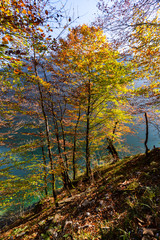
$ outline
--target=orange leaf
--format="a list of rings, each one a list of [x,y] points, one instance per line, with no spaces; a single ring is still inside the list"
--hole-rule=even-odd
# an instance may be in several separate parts
[[[44,31],[40,28],[37,29],[41,32],[42,32]]]
[[[22,11],[23,14],[27,14],[26,10],[24,8]]]
[[[23,7],[26,5],[22,2],[24,1],[20,1],[20,5]]]
[[[19,69],[15,69],[14,72],[15,74],[19,74],[20,70]]]
[[[5,38],[6,39],[9,41],[12,41],[13,39],[10,35],[6,35]]]
[[[3,45],[4,44],[8,44],[8,41],[6,37],[3,37],[2,40]]]

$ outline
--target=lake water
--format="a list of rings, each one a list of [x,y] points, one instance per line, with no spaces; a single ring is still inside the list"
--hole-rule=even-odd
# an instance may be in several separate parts
[[[131,152],[131,154],[135,154],[143,152],[145,152],[145,145],[144,147],[145,135],[146,130],[145,127],[146,127],[145,124],[139,124],[134,126],[134,130],[136,131],[134,135],[127,135],[126,138],[125,143],[129,145],[129,149]],[[160,137],[157,130],[151,125],[149,125],[149,131],[148,142],[147,144],[149,149],[153,149],[153,146],[158,147],[160,147]]]
[[[134,135],[129,135],[125,136],[124,141],[125,146],[130,150],[130,153],[122,152],[119,154],[122,156],[131,155],[143,152],[145,152],[144,142],[145,140],[145,118],[144,120],[144,124],[143,121],[140,125],[139,123],[133,126],[136,132]],[[160,137],[158,134],[158,133],[155,128],[151,125],[149,125],[149,134],[148,145],[149,149],[152,149],[155,144],[156,147],[160,147]],[[23,199],[25,207],[27,207],[37,201],[41,197],[40,195],[36,197],[32,197],[29,199]],[[20,169],[18,170],[14,170],[14,174],[15,174],[18,176],[22,176],[27,173],[22,170],[24,169]],[[6,151],[10,149],[6,148],[8,147],[2,146],[0,148],[0,153],[6,152]],[[37,158],[39,158],[41,154],[39,148],[39,151],[37,151]],[[19,201],[21,197],[20,196],[13,196],[13,200],[15,200],[14,198],[18,197],[18,199]],[[1,170],[5,167],[0,166],[0,170]],[[2,211],[3,208],[2,208],[0,214],[0,215],[5,211]],[[19,157],[20,162],[22,159],[23,161],[22,157]],[[36,155],[36,152],[33,152],[34,155]],[[30,158],[32,154],[28,157]],[[15,208],[13,205],[13,209]]]

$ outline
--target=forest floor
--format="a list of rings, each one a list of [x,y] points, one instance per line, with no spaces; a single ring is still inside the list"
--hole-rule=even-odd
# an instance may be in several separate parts
[[[0,240],[8,239],[12,240],[17,239],[26,240],[30,239],[41,240],[60,239],[68,240],[72,239],[77,240],[97,240],[136,239],[153,239],[151,240],[160,239],[160,148],[155,148],[149,152],[148,156],[141,154],[125,158],[116,162],[109,163],[104,166],[98,167],[93,172],[90,179],[81,176],[77,182],[75,188],[71,190],[72,197],[68,197],[66,192],[62,191],[58,196],[59,200],[59,206],[56,210],[52,197],[43,200],[39,203],[33,209],[26,213],[10,225],[1,229],[0,234]]]

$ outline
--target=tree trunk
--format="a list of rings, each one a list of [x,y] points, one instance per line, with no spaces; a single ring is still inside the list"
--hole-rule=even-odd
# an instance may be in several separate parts
[[[49,129],[48,120],[44,109],[43,98],[40,84],[38,81],[38,87],[40,95],[40,100],[43,114],[44,118],[45,126],[46,134],[47,142],[47,146],[49,155],[51,170],[52,174],[51,172],[52,178],[52,191],[55,202],[55,206],[58,207],[57,197],[55,189],[55,177],[54,172],[53,161],[51,151],[51,147],[49,133]]]
[[[71,194],[69,188],[73,187],[72,186],[67,170],[65,165],[64,164],[62,157],[60,142],[59,135],[59,131],[57,122],[53,109],[52,110],[53,120],[55,129],[55,133],[57,145],[59,155],[60,159],[61,171],[62,179],[64,187],[68,192],[71,197]]]
[[[88,87],[88,96],[87,111],[87,115],[86,113],[87,119],[86,134],[86,175],[88,178],[91,172],[90,159],[90,149],[89,145],[90,141],[89,143],[90,133],[90,107],[91,95],[90,97],[91,91],[90,80],[89,78]]]
[[[47,185],[47,173],[46,164],[46,160],[44,151],[44,147],[43,146],[41,147],[42,151],[43,160],[44,168],[43,166],[44,172],[44,181],[45,189],[44,187],[45,193],[45,195],[48,196]]]
[[[76,165],[75,160],[76,148],[77,134],[77,130],[80,118],[80,108],[79,106],[79,111],[77,121],[75,127],[74,135],[73,150],[73,156],[72,160],[73,168],[73,180],[77,179],[76,178]]]
[[[63,184],[65,189],[68,191],[69,195],[70,197],[71,195],[69,188],[73,187],[72,186],[71,181],[69,177],[68,172],[65,165],[64,166],[64,162],[62,158],[60,142],[59,135],[59,131],[57,122],[55,114],[53,108],[53,103],[51,99],[51,94],[49,93],[50,100],[51,104],[51,108],[53,120],[55,130],[55,134],[56,138],[58,151],[60,158],[60,162],[61,162],[60,164],[62,169],[61,172]],[[45,79],[47,82],[47,77],[44,69],[43,66],[41,66],[43,70]]]
[[[119,157],[117,152],[113,144],[113,141],[111,139],[107,138],[108,144],[109,144],[107,148],[112,155],[115,160],[119,160]]]
[[[42,92],[39,80],[38,82],[38,87],[40,98],[40,103],[42,111],[43,116],[44,118],[45,130],[47,142],[47,146],[50,162],[51,171],[52,179],[52,191],[55,203],[55,206],[58,207],[57,196],[55,189],[55,177],[54,172],[53,161],[51,151],[51,147],[49,133],[49,129],[48,120],[45,112],[43,98]],[[37,71],[37,64],[35,60],[35,52],[34,54],[34,67],[36,76],[38,76]]]
[[[107,138],[108,144],[109,144],[107,148],[112,155],[115,160],[119,160],[118,151],[117,153],[116,149],[113,144],[113,137],[112,138],[112,139]],[[115,134],[117,124],[119,123],[117,122],[115,122],[115,125],[113,129],[113,135]]]
[[[62,132],[63,143],[63,147],[64,155],[65,159],[66,169],[68,169],[68,161],[66,153],[66,143],[65,134],[62,122],[62,121],[61,119],[60,124]]]
[[[145,142],[144,143],[146,151],[145,149],[146,156],[147,154],[148,156],[148,152],[149,150],[147,145],[149,132],[148,131],[148,119],[147,114],[145,111],[145,115],[146,127],[146,135]]]
[[[52,178],[52,191],[55,202],[55,206],[58,207],[57,197],[55,189],[55,177],[54,172],[53,161],[51,151],[51,147],[49,135],[49,129],[48,120],[44,109],[43,98],[41,89],[40,84],[38,81],[38,87],[40,95],[40,100],[43,114],[44,118],[45,126],[46,134],[47,142],[47,146],[49,155],[51,170],[52,174],[51,172]]]

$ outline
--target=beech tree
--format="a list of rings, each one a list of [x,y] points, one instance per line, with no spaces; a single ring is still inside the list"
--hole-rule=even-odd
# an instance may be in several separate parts
[[[149,123],[154,125],[160,133],[159,126],[160,121],[159,112],[160,107],[159,102],[159,98],[160,94],[159,90],[160,84],[159,80],[160,76],[159,72],[160,72],[159,64],[160,54],[159,55],[160,49],[159,39],[160,29],[158,26],[159,21],[158,16],[147,24],[137,26],[134,33],[134,37],[131,42],[132,46],[132,52],[134,57],[133,57],[132,61],[135,67],[135,76],[136,82],[141,82],[143,78],[143,84],[141,83],[139,88],[137,88],[135,93],[134,101],[141,103],[136,105],[137,112],[143,112],[146,120],[146,126],[147,128],[149,119]],[[149,116],[147,121],[147,114]]]
[[[134,31],[137,27],[144,26],[152,26],[157,28],[160,24],[157,22],[152,22],[156,17],[157,19],[157,15],[160,5],[159,1],[155,0],[146,0],[148,1],[142,0],[133,0],[135,1],[127,0],[114,0],[109,2],[104,0],[100,0],[97,6],[102,13],[103,14],[98,17],[97,22],[101,27],[108,32],[110,37],[114,40],[121,45],[128,44],[130,39],[134,38]]]
[[[76,90],[77,86],[81,87],[80,96],[83,100],[83,110],[85,113],[85,147],[86,151],[85,155],[86,161],[86,175],[89,176],[91,169],[91,144],[94,142],[93,137],[95,132],[103,132],[105,127],[105,134],[98,136],[95,135],[100,142],[104,137],[108,137],[109,140],[113,133],[113,122],[123,122],[127,121],[127,111],[120,110],[127,102],[127,101],[123,94],[127,93],[127,85],[132,81],[129,72],[131,66],[119,61],[119,53],[113,50],[109,43],[107,41],[105,36],[100,28],[92,27],[88,27],[86,24],[72,29],[68,35],[66,40],[60,39],[55,55],[53,55],[54,61],[60,69],[59,72],[65,72],[68,82],[73,85],[73,90]],[[69,77],[74,73],[74,77]]]
[[[31,125],[31,123],[38,124],[32,140],[28,146],[25,144],[24,148],[28,150],[34,146],[34,137],[38,135],[44,138],[42,143],[40,139],[38,144],[36,146],[37,148],[42,147],[42,152],[44,165],[44,173],[46,174],[46,166],[43,146],[48,148],[48,154],[50,161],[50,173],[52,177],[52,190],[55,201],[55,205],[58,206],[55,188],[55,173],[52,149],[53,145],[51,138],[53,128],[50,124],[50,119],[46,103],[46,93],[48,94],[50,85],[45,78],[40,76],[42,73],[41,65],[42,61],[45,61],[55,40],[51,35],[53,31],[47,20],[51,19],[54,24],[58,23],[58,26],[63,17],[62,13],[63,7],[60,11],[49,5],[49,1],[27,1],[19,0],[11,1],[5,0],[0,3],[0,16],[1,18],[0,29],[2,36],[2,42],[0,46],[2,51],[0,58],[3,69],[0,76],[1,80],[1,100],[2,104],[1,113],[2,118],[1,127],[5,127],[7,117],[10,128],[8,132],[4,133],[1,139],[3,144],[7,143],[4,137],[12,133],[12,135],[17,133],[14,126],[18,126],[20,119],[25,119],[25,124],[21,121],[23,127]],[[68,17],[66,24],[71,23],[71,19]],[[66,173],[62,170],[63,178]],[[67,27],[62,26],[62,31]],[[16,154],[20,148],[16,148]],[[15,148],[14,144],[10,147]],[[45,186],[46,184],[46,175],[45,176]]]
[[[157,85],[157,90],[153,91],[157,92],[159,85],[158,87],[159,69],[159,28],[160,24],[159,17],[159,9],[160,5],[159,1],[154,0],[152,1],[137,0],[133,1],[115,0],[110,4],[104,2],[106,1],[101,0],[98,5],[99,8],[103,13],[99,18],[97,22],[112,37],[112,43],[115,48],[120,48],[124,58],[129,56],[127,54],[128,54],[132,57],[127,59],[132,61],[134,66],[135,74],[134,78],[137,80],[143,78],[147,79],[147,86],[152,82],[154,84],[150,86],[151,93],[153,88],[156,89]],[[141,78],[138,77],[141,76]]]
[[[109,4],[105,1],[99,1],[98,6],[102,13],[97,22],[109,35],[114,48],[117,49],[117,48],[121,49],[122,55],[127,61],[131,61],[134,67],[134,71],[135,89],[133,93],[134,98],[131,99],[131,101],[134,106],[135,110],[134,112],[141,116],[140,114],[143,113],[143,120],[146,113],[148,114],[149,123],[154,125],[159,132],[159,129],[159,82],[159,50],[160,46],[159,41],[159,25],[160,27],[159,14],[160,2],[155,0],[151,1],[137,0],[133,1],[115,0]]]

